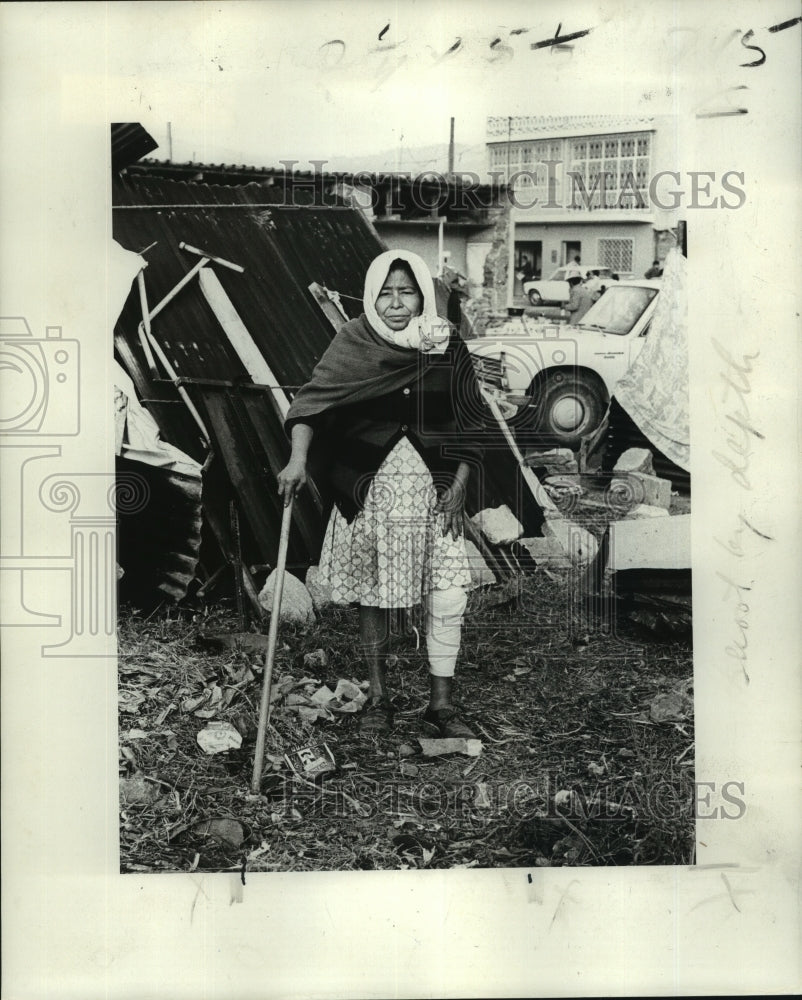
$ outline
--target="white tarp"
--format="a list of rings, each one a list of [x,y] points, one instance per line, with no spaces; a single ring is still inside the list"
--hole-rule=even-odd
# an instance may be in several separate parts
[[[202,466],[177,448],[161,440],[158,427],[153,417],[138,401],[133,382],[118,362],[114,359],[115,452],[118,456],[181,473],[194,478],[200,478]],[[110,330],[114,326],[122,310],[136,276],[146,263],[139,255],[123,248],[112,240],[107,262],[107,305]]]
[[[679,250],[670,250],[665,262],[660,293],[645,344],[640,354],[615,389],[615,397],[643,433],[656,448],[682,469],[690,472],[689,387],[687,326],[687,261]]]

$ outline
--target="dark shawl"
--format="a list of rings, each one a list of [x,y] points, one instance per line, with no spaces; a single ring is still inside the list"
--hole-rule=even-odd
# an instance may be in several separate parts
[[[349,521],[361,508],[368,485],[383,459],[405,432],[433,472],[453,471],[460,460],[478,460],[479,414],[482,405],[469,355],[459,335],[453,334],[444,355],[394,346],[374,331],[363,315],[344,324],[322,356],[310,378],[293,399],[284,426],[289,436],[294,423],[309,423],[315,431],[309,458],[309,471],[328,500],[333,500]]]

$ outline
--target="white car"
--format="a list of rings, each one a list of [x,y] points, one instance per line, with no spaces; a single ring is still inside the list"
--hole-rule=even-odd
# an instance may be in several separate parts
[[[575,448],[583,436],[592,432],[600,423],[616,385],[640,353],[652,319],[661,282],[655,278],[615,282],[575,326],[533,321],[526,317],[508,322],[500,336],[490,335],[467,344],[480,379],[503,393],[507,401],[519,407],[508,422],[517,429],[536,432],[538,440],[553,445]]]
[[[569,299],[570,287],[566,278],[570,266],[566,265],[555,270],[547,280],[528,280],[523,283],[523,290],[531,305],[535,307],[554,305],[561,305]],[[578,265],[583,281],[587,279],[591,272],[597,271],[604,287],[617,280],[609,267],[593,264],[588,265]],[[570,265],[571,270],[575,269],[577,265]]]

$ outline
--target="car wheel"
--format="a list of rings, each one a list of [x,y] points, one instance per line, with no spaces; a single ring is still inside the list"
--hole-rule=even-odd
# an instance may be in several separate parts
[[[529,301],[531,305],[537,307],[541,305],[543,301],[541,296],[537,290],[531,289],[528,294]]]
[[[575,448],[579,446],[581,438],[595,430],[601,421],[607,404],[607,393],[600,381],[586,374],[561,371],[552,374],[532,388],[534,419],[531,429],[541,443],[553,446]]]

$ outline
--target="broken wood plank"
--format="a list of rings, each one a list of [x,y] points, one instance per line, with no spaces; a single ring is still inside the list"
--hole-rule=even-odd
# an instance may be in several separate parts
[[[315,300],[323,313],[330,322],[336,332],[348,321],[348,317],[337,300],[332,299],[325,288],[317,282],[312,282],[308,287]]]
[[[199,281],[202,292],[223,329],[237,355],[254,382],[274,387],[271,397],[281,420],[285,419],[290,404],[286,393],[279,383],[240,317],[217,276],[212,269],[204,268],[199,273]]]

